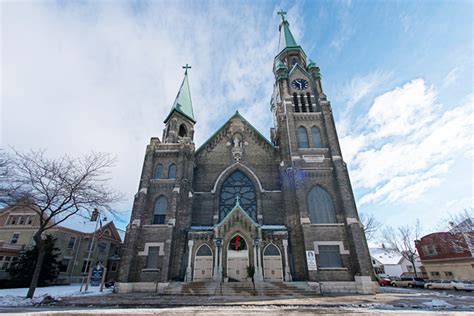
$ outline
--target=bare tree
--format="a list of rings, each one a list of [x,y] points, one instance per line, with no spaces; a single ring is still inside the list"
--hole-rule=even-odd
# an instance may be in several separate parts
[[[457,213],[452,213],[444,220],[449,224],[448,228],[450,232],[457,233],[466,233],[474,231],[474,208],[464,208],[461,212]]]
[[[14,171],[9,180],[10,187],[15,189],[9,191],[12,199],[35,212],[39,215],[39,227],[33,237],[39,251],[37,260],[27,297],[32,298],[36,288],[45,253],[44,242],[44,233],[48,230],[65,221],[70,217],[77,214],[88,215],[90,209],[97,208],[112,213],[111,205],[121,199],[121,195],[112,189],[109,185],[108,173],[110,168],[114,166],[116,160],[108,154],[100,153],[93,153],[77,158],[72,158],[66,155],[56,159],[47,158],[44,150],[23,153],[15,151],[13,158]]]
[[[376,234],[379,230],[381,226],[381,223],[377,220],[373,214],[369,213],[361,212],[359,215],[361,223],[362,223],[367,240],[371,240],[374,239]]]
[[[414,225],[407,225],[396,228],[386,226],[382,232],[382,235],[385,241],[389,246],[392,249],[397,252],[410,262],[413,268],[416,277],[418,277],[415,263],[418,256],[415,244],[415,240],[418,240],[421,232],[420,223],[418,219]]]

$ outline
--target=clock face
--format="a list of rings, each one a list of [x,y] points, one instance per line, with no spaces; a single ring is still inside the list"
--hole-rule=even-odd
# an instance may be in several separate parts
[[[292,84],[293,88],[297,89],[298,90],[304,90],[308,88],[308,81],[304,80],[306,79],[297,79],[293,80],[291,84]]]

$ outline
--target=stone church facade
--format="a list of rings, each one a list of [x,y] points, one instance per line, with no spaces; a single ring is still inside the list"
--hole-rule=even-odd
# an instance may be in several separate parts
[[[279,52],[274,61],[275,84],[270,108],[274,121],[270,142],[237,112],[198,149],[193,142],[195,121],[189,87],[187,67],[183,81],[170,113],[166,119],[162,140],[156,137],[152,139],[146,149],[143,168],[128,227],[120,266],[118,287],[124,291],[132,290],[135,284],[151,284],[175,281],[193,282],[200,281],[248,281],[249,271],[254,270],[254,282],[288,282],[295,281],[324,282],[328,288],[346,288],[353,292],[370,293],[375,290],[371,261],[364,232],[357,211],[346,165],[343,161],[330,104],[323,92],[319,67],[307,57],[304,51],[296,42],[290,30],[288,21],[282,16]]]

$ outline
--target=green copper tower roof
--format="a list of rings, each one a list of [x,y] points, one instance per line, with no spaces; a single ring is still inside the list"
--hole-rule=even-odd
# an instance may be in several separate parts
[[[282,16],[282,22],[279,27],[280,34],[279,45],[279,52],[286,48],[293,47],[299,47],[294,38],[290,30],[288,21],[286,20],[284,16],[287,12],[281,11],[277,13]]]
[[[195,123],[192,104],[187,71],[191,66],[187,65],[182,67],[186,70],[185,71],[184,78],[173,105],[171,110],[164,122],[165,124],[170,118],[173,112],[176,111],[188,118]]]

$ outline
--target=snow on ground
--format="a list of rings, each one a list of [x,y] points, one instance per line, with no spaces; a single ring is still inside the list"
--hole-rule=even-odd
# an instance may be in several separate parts
[[[69,285],[65,285],[44,287],[38,287],[35,292],[33,300],[25,298],[29,288],[0,289],[0,306],[31,306],[40,303],[45,297],[50,296],[56,300],[60,300],[62,297],[83,296],[89,296],[106,295],[112,293],[112,289],[108,289],[104,288],[103,292],[100,292],[98,286],[90,287],[87,292],[80,292],[80,284],[73,284]]]
[[[421,304],[431,307],[441,307],[452,308],[453,306],[454,305],[450,304],[443,300],[434,299],[429,302],[424,302]]]

